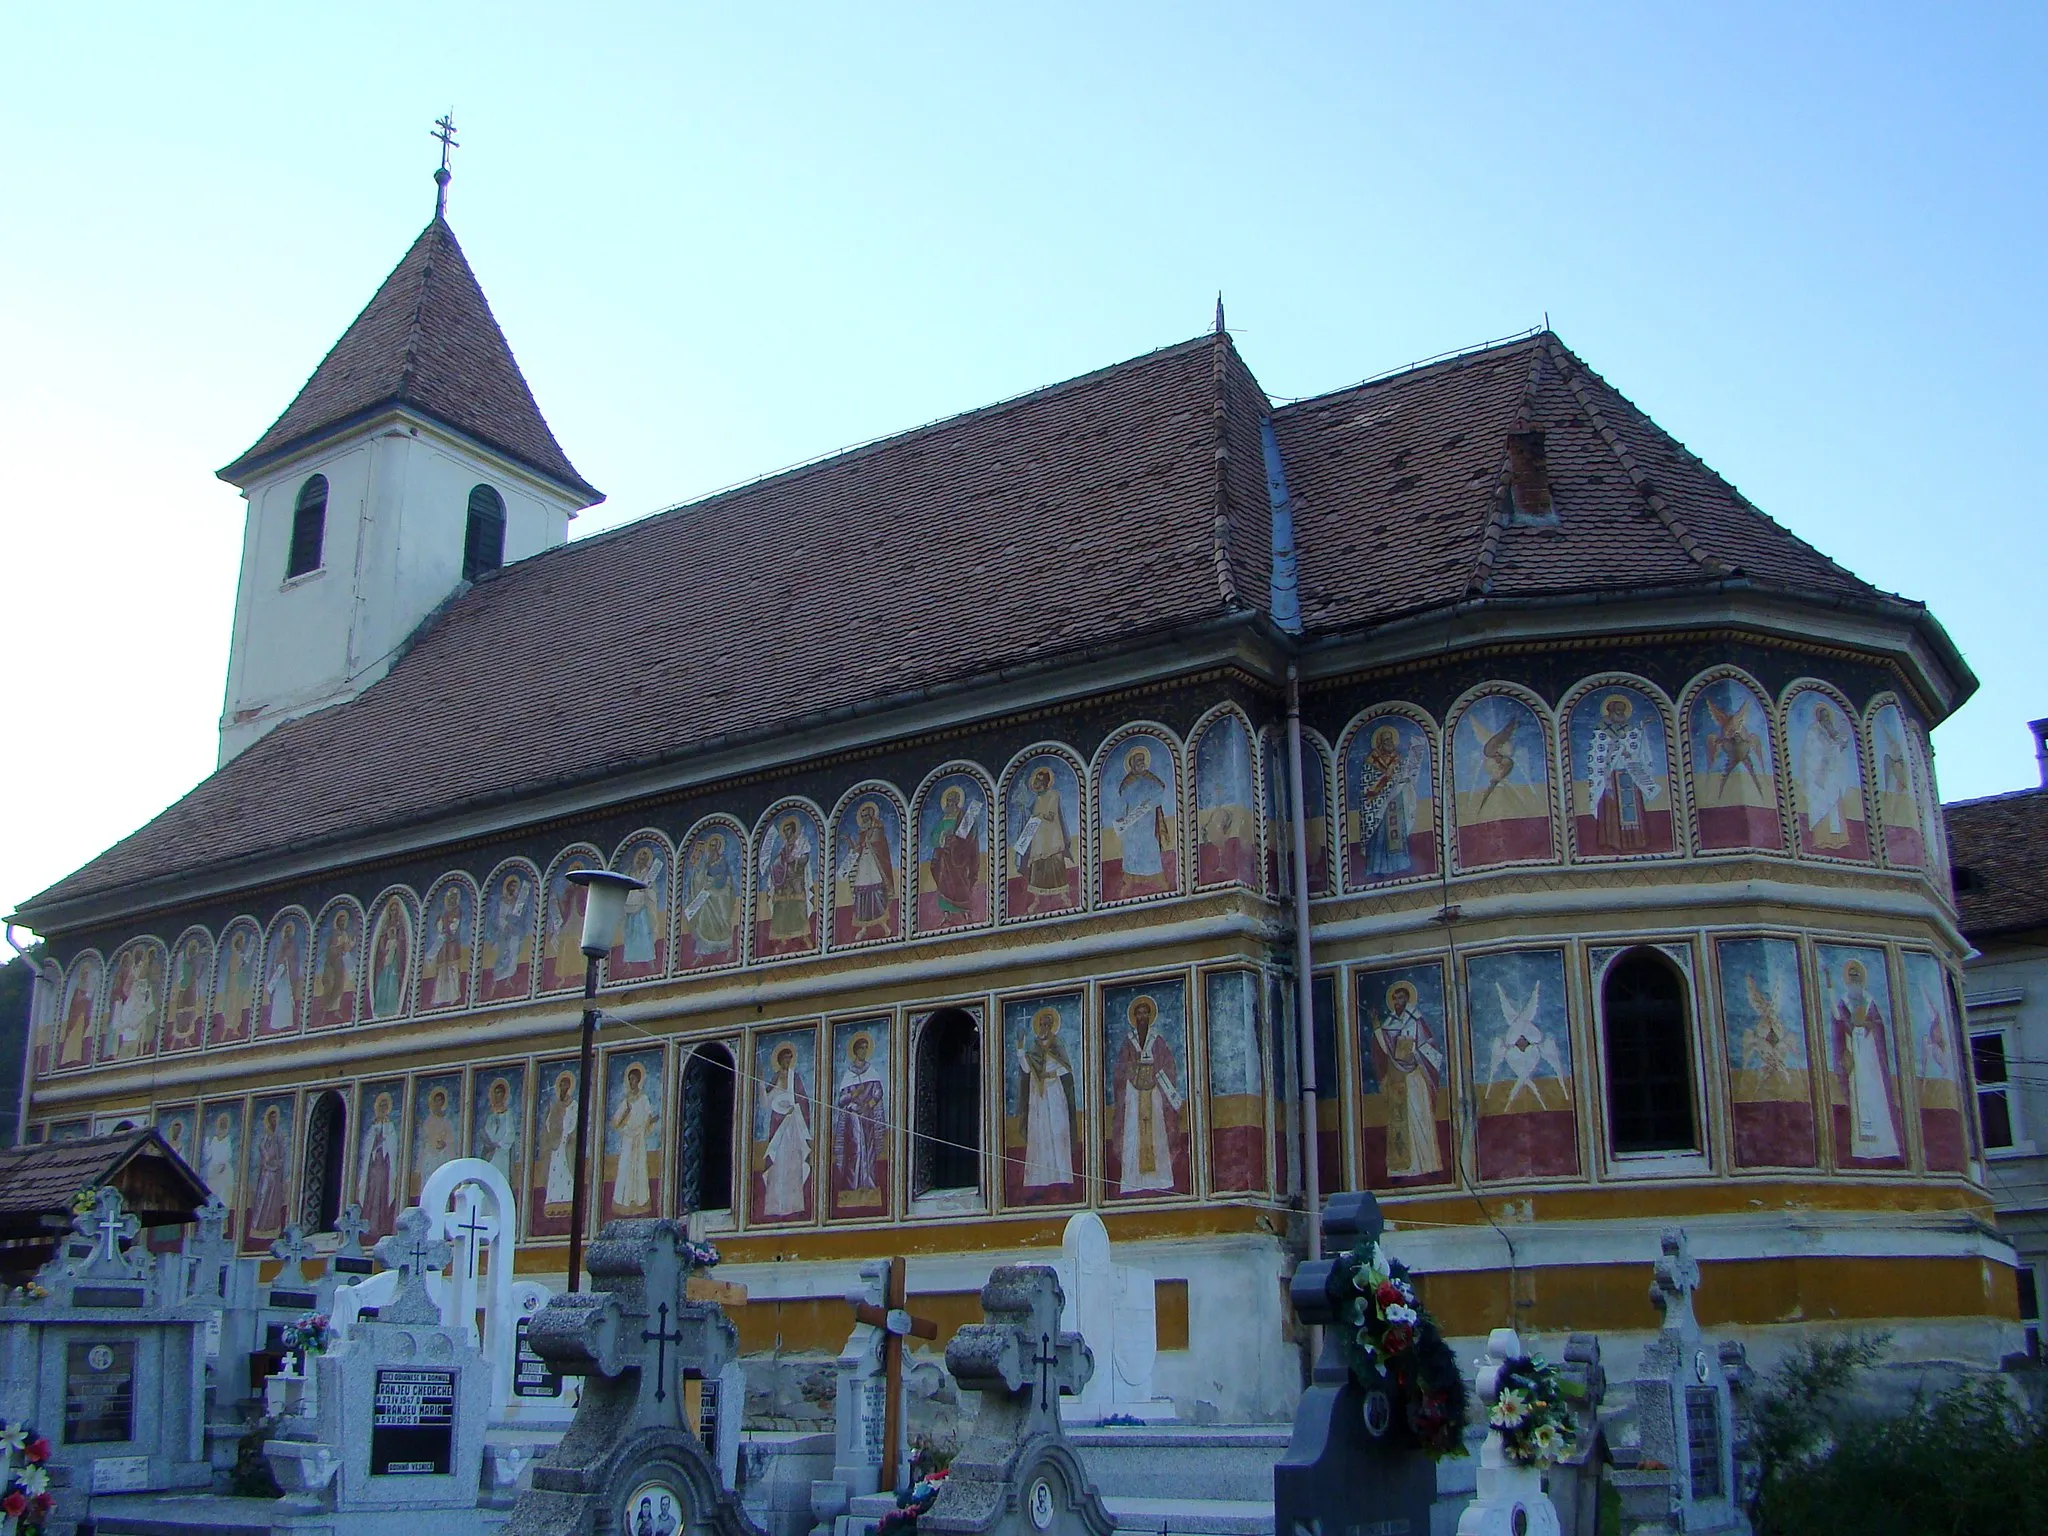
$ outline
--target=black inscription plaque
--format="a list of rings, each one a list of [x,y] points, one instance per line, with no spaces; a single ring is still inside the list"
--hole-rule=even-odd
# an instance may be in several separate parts
[[[563,1383],[563,1377],[550,1371],[545,1361],[529,1344],[530,1318],[520,1318],[516,1324],[516,1364],[513,1390],[516,1397],[535,1397],[552,1399],[559,1396]]]
[[[338,1256],[329,1261],[333,1272],[340,1274],[369,1275],[374,1273],[374,1265],[371,1259]]]
[[[269,1294],[269,1306],[279,1309],[295,1308],[312,1309],[318,1305],[318,1294],[311,1291],[273,1289]]]
[[[456,1371],[443,1369],[378,1369],[375,1380],[371,1444],[370,1473],[375,1476],[446,1475],[451,1470]]]
[[[71,1342],[67,1344],[67,1390],[63,1439],[66,1444],[122,1443],[134,1439],[134,1341],[108,1342]]]
[[[139,1309],[145,1304],[145,1293],[139,1288],[112,1286],[81,1286],[73,1287],[73,1304],[80,1307]]]

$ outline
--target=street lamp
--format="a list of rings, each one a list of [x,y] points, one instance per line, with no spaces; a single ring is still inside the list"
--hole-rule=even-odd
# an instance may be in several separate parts
[[[620,939],[626,899],[630,892],[643,889],[647,883],[623,873],[601,869],[585,869],[569,872],[566,880],[586,890],[580,949],[586,957],[585,1005],[582,1017],[581,1053],[572,1198],[572,1227],[570,1237],[568,1290],[580,1291],[583,1241],[587,1210],[587,1169],[594,1039],[600,1014],[597,1005],[600,963]]]

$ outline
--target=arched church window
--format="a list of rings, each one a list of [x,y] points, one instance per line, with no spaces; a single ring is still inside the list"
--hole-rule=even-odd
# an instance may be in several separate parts
[[[1601,987],[1610,1137],[1614,1154],[1698,1151],[1691,1064],[1690,1029],[1684,978],[1670,959],[1651,948],[1636,948],[1614,960]]]
[[[926,1022],[916,1049],[912,1195],[977,1188],[980,1180],[981,1114],[981,1045],[979,1020],[962,1009],[952,1008],[936,1011]]]
[[[288,580],[321,568],[323,555],[325,514],[328,500],[328,483],[324,475],[314,474],[303,483],[296,498],[286,576]]]
[[[733,1204],[733,1125],[736,1076],[733,1056],[722,1044],[712,1043],[699,1047],[691,1056],[682,1076],[677,1186],[680,1212],[729,1210]]]
[[[502,497],[488,484],[478,484],[469,492],[463,561],[463,580],[473,581],[481,574],[501,568],[503,561],[506,517]]]
[[[341,1093],[329,1090],[315,1101],[309,1120],[301,1194],[300,1224],[307,1233],[333,1231],[342,1208],[343,1177],[346,1164],[346,1108]]]

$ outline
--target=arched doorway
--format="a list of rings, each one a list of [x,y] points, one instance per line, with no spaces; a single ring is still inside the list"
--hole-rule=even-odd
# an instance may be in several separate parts
[[[1666,955],[1641,946],[1618,957],[1608,968],[1601,992],[1610,1147],[1615,1154],[1699,1151],[1686,978]]]
[[[981,1043],[979,1019],[962,1009],[950,1008],[937,1011],[924,1022],[916,1047],[914,1133],[912,1153],[912,1195],[919,1196],[945,1191],[979,1189],[981,1169]]]
[[[346,1104],[340,1092],[330,1090],[318,1096],[309,1115],[299,1218],[302,1229],[309,1233],[334,1230],[341,1210],[346,1164]]]
[[[678,1211],[728,1212],[733,1206],[733,1143],[736,1073],[733,1056],[724,1045],[714,1042],[695,1048],[682,1076],[678,1146]]]

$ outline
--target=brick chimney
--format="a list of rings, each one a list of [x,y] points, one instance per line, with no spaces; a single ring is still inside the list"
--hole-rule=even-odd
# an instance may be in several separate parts
[[[2031,721],[2028,726],[2034,737],[2036,758],[2042,788],[2048,789],[2048,718]]]
[[[1510,486],[1511,522],[1517,525],[1548,525],[1557,521],[1548,474],[1545,435],[1541,429],[1508,433],[1507,440]]]

